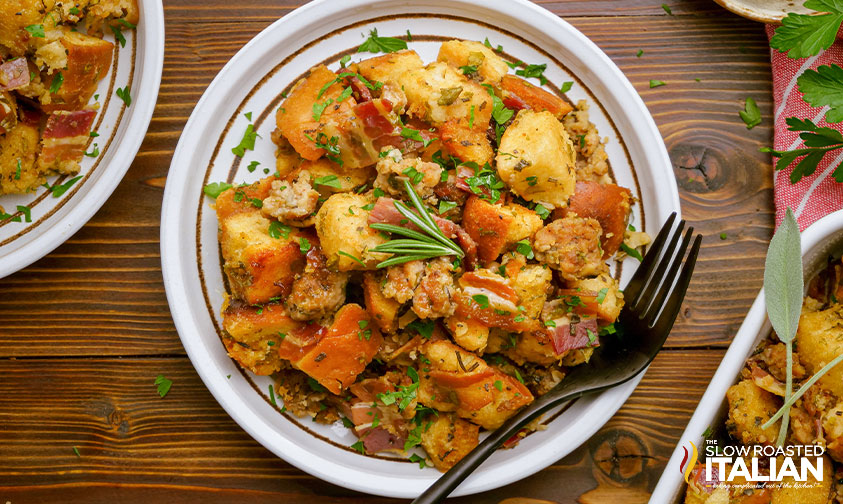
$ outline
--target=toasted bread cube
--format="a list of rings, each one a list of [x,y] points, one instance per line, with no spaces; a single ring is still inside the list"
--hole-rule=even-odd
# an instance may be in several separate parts
[[[388,254],[371,252],[371,249],[387,241],[377,230],[370,228],[368,223],[369,211],[362,209],[367,205],[374,202],[371,196],[349,193],[339,193],[330,196],[317,213],[315,225],[323,251],[327,259],[328,268],[342,271],[374,269],[378,263],[388,258]],[[361,264],[347,255],[352,256],[362,262]]]
[[[66,56],[63,67],[53,69],[53,73],[44,76],[44,85],[49,88],[60,71],[63,81],[57,92],[51,94],[51,103],[41,106],[45,111],[49,112],[57,110],[79,110],[87,104],[97,89],[98,82],[108,73],[111,64],[114,46],[111,42],[77,32],[67,32],[58,42],[63,48],[62,54]]]
[[[462,119],[467,123],[471,121],[472,110],[474,110],[473,127],[480,131],[485,131],[488,127],[491,118],[492,100],[487,90],[475,82],[468,80],[457,70],[445,63],[435,62],[422,69],[402,74],[399,81],[406,95],[408,104],[408,113],[439,127],[451,119]]]
[[[805,309],[801,315],[796,339],[798,352],[800,360],[805,366],[810,374],[815,373],[835,358],[843,353],[843,324],[839,321],[843,320],[843,305],[837,304],[823,311],[810,312]],[[832,392],[838,398],[843,398],[843,364],[838,364],[826,373],[818,382],[821,387]]]
[[[467,66],[477,67],[477,73],[484,82],[497,87],[503,77],[510,70],[505,61],[492,50],[481,43],[476,41],[456,40],[442,42],[436,61],[446,62],[456,68]]]
[[[755,444],[771,444],[775,442],[779,430],[780,420],[766,429],[761,428],[777,411],[781,405],[779,400],[772,394],[760,388],[752,380],[743,380],[727,390],[727,397],[729,405],[729,418],[726,425],[731,435],[746,445]]]
[[[320,117],[320,121],[314,119],[313,105],[318,102],[323,103],[330,99],[335,101],[343,91],[343,86],[336,81],[331,85],[319,96],[325,85],[334,81],[339,76],[323,65],[312,68],[309,75],[295,86],[276,113],[276,124],[281,133],[289,142],[303,159],[314,161],[318,159],[326,152],[321,148],[317,147],[314,140],[318,140],[320,122],[332,114],[349,113],[354,103],[353,98],[349,98],[338,104],[333,104],[325,108]]]
[[[324,334],[320,336],[318,342],[292,365],[311,376],[332,393],[338,394],[354,382],[358,376],[372,360],[384,340],[378,329],[374,325],[370,316],[363,308],[356,304],[347,304],[338,310],[332,324]]]
[[[471,195],[465,205],[463,216],[463,226],[478,246],[478,257],[482,262],[486,263],[496,260],[505,249],[520,240],[531,237],[543,226],[543,221],[535,212],[515,203],[505,205],[493,204],[477,196]]]
[[[243,367],[258,375],[268,375],[281,369],[281,359],[277,352],[278,346],[284,338],[280,335],[290,332],[303,325],[290,318],[281,304],[274,303],[263,306],[253,306],[242,303],[226,304],[222,312],[224,329],[230,337],[224,340],[229,355]]]
[[[832,486],[835,482],[834,473],[834,463],[827,457],[822,457],[822,472],[821,479],[817,479],[810,471],[806,471],[806,481],[798,481],[790,476],[786,476],[781,479],[781,487],[777,484],[772,486],[771,504],[827,504],[834,501],[828,499],[832,491]],[[802,457],[792,457],[797,472],[802,473]],[[781,468],[785,461],[784,457],[779,457],[777,461],[777,467]],[[806,459],[813,465],[816,465],[816,458],[810,457]]]
[[[351,70],[356,71],[365,78],[370,81],[387,82],[387,81],[398,82],[402,76],[411,72],[424,68],[424,63],[415,51],[411,50],[404,50],[390,53],[364,60],[355,65],[352,65]]]
[[[490,333],[490,328],[475,320],[455,315],[447,318],[445,322],[447,327],[456,343],[467,350],[482,353],[485,349],[487,345]]]
[[[402,304],[394,300],[383,295],[378,281],[374,273],[370,272],[365,272],[363,279],[363,285],[366,308],[369,313],[375,322],[382,331],[390,333],[395,332],[398,327],[398,312]]]
[[[445,473],[479,444],[479,427],[453,414],[443,414],[438,416],[429,427],[422,432],[421,439],[421,444],[429,456],[435,468]]]
[[[520,299],[519,304],[524,308],[523,315],[529,318],[536,318],[540,315],[548,294],[551,289],[552,270],[542,265],[532,264],[527,264],[523,255],[517,254],[507,254],[503,263],[506,275],[510,280]]]
[[[549,112],[538,112],[522,109],[502,136],[496,167],[501,180],[508,184],[512,191],[528,201],[538,202],[549,208],[565,207],[575,188],[575,169],[576,154],[564,126]]]
[[[578,279],[574,283],[573,288],[577,290],[582,290],[584,296],[590,296],[593,292],[596,296],[594,307],[596,307],[596,315],[601,319],[608,322],[613,322],[617,319],[624,304],[624,299],[623,295],[620,291],[617,281],[607,273],[602,273],[595,277],[591,278]]]
[[[491,162],[494,153],[485,129],[481,129],[478,125],[472,123],[470,117],[467,122],[464,118],[447,120],[439,128],[439,132],[442,148],[448,154],[456,157],[465,162],[475,162],[479,167]]]
[[[0,194],[21,193],[32,191],[45,181],[44,174],[37,169],[35,159],[39,141],[39,133],[38,128],[23,123],[19,123],[4,135],[0,135]],[[17,170],[20,162],[20,171]]]
[[[10,51],[13,57],[24,56],[33,37],[23,28],[42,23],[43,13],[43,4],[41,0],[3,0],[0,4],[0,46],[4,47]]]
[[[615,254],[623,242],[631,209],[631,192],[627,189],[614,184],[602,184],[591,181],[578,181],[575,186],[575,191],[570,199],[568,208],[554,210],[554,218],[563,217],[570,211],[584,218],[594,218],[600,223],[602,230],[601,243],[603,250],[603,257],[607,258]]]
[[[227,276],[234,296],[251,304],[267,303],[270,298],[288,296],[297,273],[303,271],[306,262],[295,229],[285,238],[272,238],[269,233],[271,221],[256,210],[251,212],[238,212],[220,220],[220,229],[219,236],[224,262],[223,269]]]

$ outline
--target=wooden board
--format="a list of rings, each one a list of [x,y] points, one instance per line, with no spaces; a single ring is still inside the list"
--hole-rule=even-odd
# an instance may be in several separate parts
[[[149,132],[130,171],[102,210],[68,242],[27,269],[0,281],[0,494],[0,502],[194,502],[377,503],[398,501],[372,498],[324,483],[291,467],[254,442],[223,411],[202,384],[184,353],[171,319],[161,278],[158,238],[161,200],[170,158],[190,112],[217,71],[249,39],[302,1],[249,0],[236,4],[219,0],[164,0],[167,23],[166,57],[161,91]],[[453,502],[528,504],[510,499],[527,497],[561,503],[645,502],[728,344],[761,286],[764,256],[773,226],[772,179],[769,158],[757,149],[772,142],[769,48],[762,26],[733,16],[706,0],[670,0],[671,16],[658,3],[644,0],[537,1],[562,16],[596,42],[617,63],[640,92],[665,138],[680,188],[684,215],[706,238],[689,295],[669,343],[629,401],[602,430],[578,450],[537,475],[494,492]],[[749,132],[737,114],[748,95],[757,100],[764,122]],[[167,398],[159,399],[152,381],[161,373],[175,382]],[[650,79],[664,80],[668,85],[650,90]]]

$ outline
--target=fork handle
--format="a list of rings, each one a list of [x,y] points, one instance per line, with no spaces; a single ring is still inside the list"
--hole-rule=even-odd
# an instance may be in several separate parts
[[[547,394],[536,399],[533,404],[511,417],[492,433],[455,465],[438,479],[416,499],[411,504],[436,504],[446,497],[467,477],[500,446],[530,422],[542,414],[566,401],[582,396],[582,391],[576,391],[562,396]]]

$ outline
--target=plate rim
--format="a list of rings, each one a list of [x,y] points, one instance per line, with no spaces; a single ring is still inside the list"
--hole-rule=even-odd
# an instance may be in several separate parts
[[[188,273],[176,248],[170,255],[167,244],[177,244],[182,228],[180,219],[167,219],[180,204],[176,196],[181,196],[188,182],[186,168],[179,177],[179,166],[187,166],[197,139],[189,137],[200,117],[199,112],[217,91],[225,77],[254,45],[260,44],[269,32],[306,26],[318,21],[326,12],[308,18],[312,11],[327,7],[328,0],[316,0],[287,14],[264,29],[243,46],[222,68],[203,94],[186,124],[171,162],[171,170],[165,190],[161,223],[161,249],[162,271],[167,296],[177,330],[192,364],[215,399],[250,436],[276,455],[302,470],[329,482],[354,490],[391,497],[413,497],[419,492],[384,487],[372,482],[371,474],[361,471],[353,474],[359,478],[348,477],[349,467],[312,455],[278,432],[265,432],[259,429],[265,422],[242,407],[243,399],[231,393],[218,369],[194,364],[210,357],[209,349],[198,340],[193,341],[197,326],[196,313],[180,310],[189,295],[181,286],[181,279]],[[653,202],[658,215],[680,210],[678,190],[664,141],[652,117],[634,87],[611,59],[588,38],[567,22],[543,8],[525,0],[511,0],[505,4],[490,5],[482,0],[459,0],[460,7],[479,5],[523,22],[525,17],[513,17],[513,10],[528,9],[531,14],[574,38],[602,63],[601,69],[607,76],[602,82],[611,78],[623,88],[610,94],[617,96],[620,90],[624,99],[629,101],[631,113],[640,112],[640,125],[648,130],[640,135],[646,142],[654,141],[656,145],[645,146],[648,158],[661,158],[658,168],[649,167],[653,177],[664,175],[664,189],[670,194]],[[495,488],[533,474],[571,451],[561,454],[540,467],[532,467],[525,471],[510,471],[509,478],[480,486],[468,479],[452,496],[465,495]],[[606,421],[624,404],[642,377],[643,373],[626,385],[610,391],[619,394],[611,404],[601,404],[602,411],[610,413]],[[373,9],[382,3],[394,4],[395,0],[346,0],[342,12],[364,7]],[[596,423],[583,429],[588,435],[583,438],[583,443],[602,427],[604,423]],[[538,29],[544,36],[555,38],[552,31]],[[671,207],[668,211],[660,207],[662,203]],[[345,473],[344,479],[338,473]]]
[[[33,231],[35,237],[21,247],[3,256],[0,262],[0,279],[20,271],[49,254],[66,241],[85,225],[112,195],[129,170],[146,135],[157,101],[163,69],[165,33],[163,5],[162,0],[140,0],[142,21],[138,26],[144,30],[145,43],[142,49],[142,56],[136,68],[138,94],[132,101],[132,110],[126,112],[131,115],[125,123],[126,132],[120,142],[116,142],[110,163],[101,168],[100,179],[91,184],[84,193],[73,195],[65,205],[67,212],[49,225]],[[122,121],[114,126],[115,130],[123,125]]]

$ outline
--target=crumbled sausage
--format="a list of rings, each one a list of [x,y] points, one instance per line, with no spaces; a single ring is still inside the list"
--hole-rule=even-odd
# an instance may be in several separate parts
[[[601,261],[603,253],[600,244],[600,239],[602,232],[599,221],[589,218],[580,218],[572,213],[564,218],[555,220],[537,232],[533,242],[533,250],[537,260],[547,264],[561,273],[562,278],[568,281],[574,281],[578,278],[595,276],[607,270],[606,264]]]

